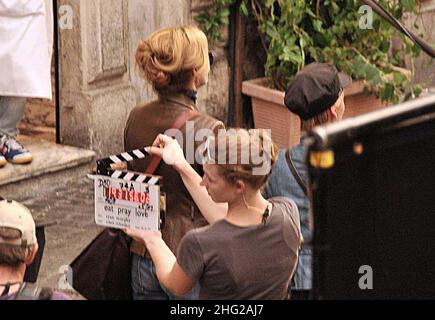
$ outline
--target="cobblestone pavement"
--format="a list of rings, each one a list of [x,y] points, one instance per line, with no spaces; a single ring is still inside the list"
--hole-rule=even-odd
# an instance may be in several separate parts
[[[43,258],[38,278],[38,283],[42,286],[47,286],[55,288],[59,288],[59,282],[61,278],[60,269],[71,262],[99,232],[102,228],[95,224],[94,219],[93,181],[86,178],[79,181],[73,181],[45,195],[36,195],[26,199],[21,199],[22,203],[31,209],[36,221],[41,221],[56,224],[45,227],[45,236],[46,240]],[[65,291],[77,299],[82,297],[73,291]]]

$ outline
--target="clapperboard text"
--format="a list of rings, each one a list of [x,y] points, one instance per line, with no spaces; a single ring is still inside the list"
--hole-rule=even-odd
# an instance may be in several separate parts
[[[145,204],[149,204],[150,200],[149,193],[143,192],[136,192],[132,183],[129,188],[128,183],[122,184],[122,182],[120,188],[116,188],[112,187],[103,188],[103,193],[106,198],[110,198],[119,200],[123,200],[140,203]]]
[[[148,155],[144,149],[121,153],[123,154],[115,155],[97,161],[97,175],[91,177],[95,180],[95,220],[97,224],[109,227],[118,228],[122,228],[126,227],[145,230],[158,230],[160,225],[160,203],[161,199],[160,186],[160,177],[127,171],[112,169],[110,164],[137,159],[142,159]]]

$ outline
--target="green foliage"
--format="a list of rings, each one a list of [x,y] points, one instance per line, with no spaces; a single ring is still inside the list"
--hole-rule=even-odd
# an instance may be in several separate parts
[[[235,0],[214,0],[212,7],[205,11],[200,12],[195,18],[196,22],[200,25],[207,36],[211,46],[215,46],[216,42],[220,40],[221,36],[221,27],[229,25],[229,16],[230,12],[229,7],[235,3]],[[246,6],[244,8],[244,12],[247,16],[248,12]]]
[[[396,102],[406,93],[418,94],[421,88],[410,88],[409,79],[397,69],[401,61],[399,54],[394,54],[391,49],[391,39],[398,33],[385,21],[373,12],[373,29],[360,29],[360,21],[366,22],[367,11],[359,11],[363,2],[356,0],[214,0],[211,7],[197,16],[196,20],[208,36],[212,46],[220,37],[220,28],[224,25],[228,25],[229,5],[240,5],[240,11],[246,15],[252,15],[256,18],[263,45],[267,53],[267,60],[265,65],[266,75],[276,88],[283,90],[296,73],[307,64],[313,62],[330,62],[336,65],[338,69],[347,73],[357,80],[366,80],[370,91],[375,92],[381,99]],[[416,13],[417,9],[413,0],[379,0],[378,2],[399,19],[407,12]],[[411,58],[416,57],[420,51],[409,40],[404,40],[404,52]]]

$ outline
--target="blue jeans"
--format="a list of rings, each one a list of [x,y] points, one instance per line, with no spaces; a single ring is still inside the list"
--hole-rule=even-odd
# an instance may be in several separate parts
[[[312,290],[312,248],[302,248],[299,254],[298,263],[294,276],[294,286],[293,290]]]
[[[0,96],[0,137],[6,134],[13,137],[17,136],[19,132],[17,126],[18,123],[22,118],[24,114],[26,102],[26,97],[18,97]]]
[[[183,297],[178,297],[174,295],[158,281],[155,266],[150,257],[143,257],[133,254],[132,257],[132,267],[131,269],[133,297],[134,300],[197,300],[199,297],[199,285],[196,285],[189,294]]]

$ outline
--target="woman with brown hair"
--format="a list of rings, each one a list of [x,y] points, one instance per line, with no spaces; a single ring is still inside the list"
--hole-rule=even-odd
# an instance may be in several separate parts
[[[161,236],[160,232],[143,231],[126,229],[126,233],[146,245],[156,266],[157,275],[161,283],[176,295],[183,295],[189,292],[198,281],[200,285],[200,299],[285,299],[291,277],[296,267],[301,237],[298,209],[292,200],[281,198],[263,199],[260,189],[265,183],[277,156],[277,150],[268,135],[258,130],[247,131],[239,129],[208,138],[205,151],[204,176],[202,180],[184,158],[182,150],[176,140],[164,135],[158,135],[153,147],[148,148],[149,152],[161,156],[179,172],[186,186],[195,199],[204,216],[211,225],[190,231],[184,236],[178,249],[177,257],[172,253]],[[227,210],[222,210],[221,203],[227,204]]]
[[[171,128],[179,128],[177,137],[195,171],[202,173],[202,167],[195,159],[195,152],[203,142],[200,133],[215,134],[219,129],[224,127],[223,123],[207,115],[199,114],[196,104],[197,90],[207,83],[210,69],[210,63],[207,39],[204,33],[195,27],[188,26],[163,29],[151,34],[146,41],[139,44],[136,53],[136,62],[145,79],[150,83],[158,96],[156,100],[134,108],[129,115],[124,132],[124,149],[128,151],[152,144],[155,137]],[[207,224],[184,185],[179,175],[171,166],[146,159],[129,162],[129,169],[162,176],[167,199],[165,226],[162,231],[163,237],[171,250],[175,252],[181,239],[189,230]],[[174,297],[160,284],[155,273],[155,268],[143,243],[134,240],[131,246],[132,256],[132,286],[134,299],[170,299]],[[197,294],[193,291],[191,297],[185,298],[196,298]]]

